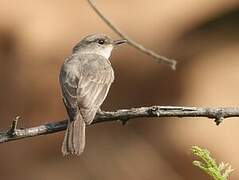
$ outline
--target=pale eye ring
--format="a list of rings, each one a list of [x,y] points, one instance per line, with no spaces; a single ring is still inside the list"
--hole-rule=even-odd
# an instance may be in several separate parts
[[[101,39],[99,39],[98,42],[98,44],[103,45],[105,42],[105,40]]]

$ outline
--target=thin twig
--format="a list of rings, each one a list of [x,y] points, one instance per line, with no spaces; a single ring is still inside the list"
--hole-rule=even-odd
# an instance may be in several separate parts
[[[10,135],[8,136],[16,136],[17,125],[20,118],[20,116],[16,116],[13,120],[10,128],[8,132],[6,132]]]
[[[101,11],[96,7],[95,3],[91,0],[87,0],[90,5],[92,8],[106,24],[117,34],[122,38],[127,40],[128,44],[142,52],[152,57],[158,62],[163,63],[169,65],[174,71],[176,68],[177,61],[175,60],[173,60],[158,54],[151,50],[146,48],[140,44],[136,42],[129,37],[123,33],[122,32],[119,28],[114,25],[113,24],[109,19],[105,17]]]
[[[143,117],[147,118],[152,117],[206,117],[212,119],[214,119],[217,125],[221,123],[223,119],[233,117],[239,117],[239,108],[214,108],[192,107],[166,106],[152,106],[150,107],[145,107],[126,109],[118,110],[114,112],[104,112],[104,111],[99,114],[97,114],[92,124],[115,121],[120,121],[124,124],[131,119]],[[12,126],[8,131],[0,133],[0,143],[8,142],[9,141],[41,135],[54,133],[65,130],[67,126],[67,119],[62,121],[49,123],[42,125],[34,127],[28,128],[23,128],[17,129],[16,124]],[[14,129],[14,135],[10,133],[11,129]],[[16,121],[16,119],[13,120]]]

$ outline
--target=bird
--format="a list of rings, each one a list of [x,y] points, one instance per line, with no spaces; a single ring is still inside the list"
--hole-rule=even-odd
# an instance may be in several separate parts
[[[73,154],[78,156],[84,151],[85,145],[85,132],[86,126],[92,123],[97,112],[101,112],[100,108],[108,93],[110,87],[114,79],[114,72],[109,60],[112,51],[115,46],[128,42],[124,39],[115,40],[104,34],[91,34],[82,39],[73,47],[71,55],[66,58],[62,66],[61,66],[59,78],[63,102],[69,117],[67,127],[62,145],[62,151],[63,155]]]

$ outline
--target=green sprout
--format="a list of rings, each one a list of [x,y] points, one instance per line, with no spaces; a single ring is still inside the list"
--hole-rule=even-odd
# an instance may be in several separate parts
[[[198,161],[196,160],[192,162],[193,164],[194,165],[201,169],[209,175],[215,180],[227,180],[227,179],[229,175],[234,169],[227,163],[221,162],[218,166],[215,160],[210,156],[210,152],[206,149],[203,149],[197,146],[192,146],[192,154],[198,157],[202,161]]]

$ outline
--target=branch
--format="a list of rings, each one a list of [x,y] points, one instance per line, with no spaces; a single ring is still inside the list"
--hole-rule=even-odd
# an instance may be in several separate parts
[[[127,43],[138,50],[154,58],[157,62],[169,65],[174,71],[176,68],[177,61],[175,60],[173,60],[158,54],[151,50],[146,48],[140,44],[136,42],[129,37],[123,33],[122,32],[119,28],[112,24],[110,20],[103,15],[103,14],[96,6],[93,2],[92,0],[87,0],[90,5],[92,8],[106,24],[117,34],[122,38],[127,40]]]
[[[205,117],[209,118],[214,119],[218,126],[225,118],[235,117],[239,117],[239,108],[214,108],[192,107],[166,106],[152,106],[150,107],[145,107],[126,109],[118,110],[114,112],[106,112],[104,111],[96,115],[95,120],[91,123],[94,124],[104,122],[116,121],[120,121],[124,124],[131,119],[143,117],[147,118],[152,117]],[[16,117],[13,121],[10,130],[0,133],[0,143],[2,143],[14,140],[25,138],[42,135],[54,133],[65,130],[67,126],[67,119],[62,121],[49,123],[42,125],[34,127],[28,128],[23,128],[17,129],[17,122],[21,117]]]

